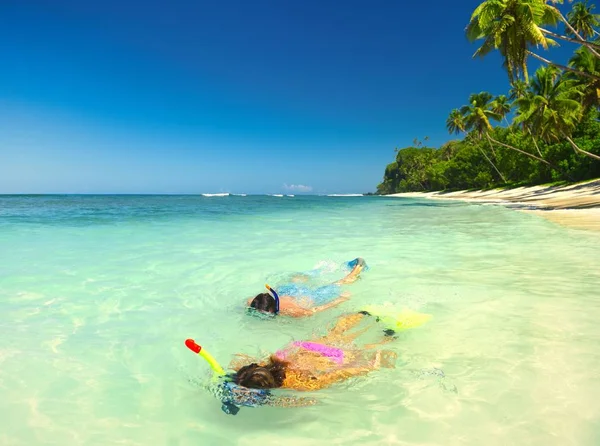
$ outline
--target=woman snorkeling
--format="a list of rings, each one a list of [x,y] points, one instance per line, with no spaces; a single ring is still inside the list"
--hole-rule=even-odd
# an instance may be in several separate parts
[[[394,331],[390,329],[384,331],[385,337],[378,342],[360,347],[354,342],[356,338],[369,329],[369,327],[349,333],[351,329],[355,327],[365,318],[371,315],[367,311],[358,313],[341,316],[335,325],[325,336],[306,341],[296,341],[273,354],[266,361],[257,361],[242,354],[232,361],[229,367],[237,372],[232,377],[234,384],[251,389],[264,389],[281,388],[302,391],[318,390],[352,377],[367,374],[382,367],[393,368],[396,357],[395,352],[375,348],[394,339]],[[377,320],[373,318],[373,324]]]
[[[275,315],[279,314],[294,317],[306,317],[325,310],[335,307],[348,300],[350,293],[341,291],[341,285],[349,284],[355,282],[367,267],[363,258],[357,258],[347,264],[352,268],[348,275],[332,284],[314,288],[297,284],[308,280],[308,275],[299,275],[292,279],[293,283],[281,286],[276,290],[267,286],[268,293],[261,293],[247,301],[250,308],[259,312]]]
[[[229,368],[233,373],[226,372],[210,354],[192,339],[187,339],[184,344],[195,353],[204,358],[213,370],[213,384],[212,388],[222,404],[221,408],[226,414],[236,415],[241,407],[255,407],[267,405],[281,407],[299,407],[317,404],[316,399],[289,395],[274,394],[271,390],[277,388],[304,391],[318,390],[355,376],[364,375],[382,367],[393,368],[397,355],[391,351],[376,348],[395,339],[395,332],[420,326],[429,320],[432,316],[405,309],[401,310],[385,305],[366,305],[360,312],[341,316],[325,336],[303,341],[295,341],[263,360],[258,360],[239,354],[231,363]],[[385,336],[376,343],[359,346],[353,341],[376,323],[383,325]],[[373,322],[363,329],[350,331],[366,318]]]

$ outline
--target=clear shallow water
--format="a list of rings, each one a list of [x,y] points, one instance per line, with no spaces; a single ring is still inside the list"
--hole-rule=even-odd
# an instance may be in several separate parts
[[[563,228],[536,217],[500,207],[387,198],[127,196],[2,196],[0,206],[0,445],[106,445],[347,444],[450,445],[596,445],[600,443],[600,234]],[[364,304],[390,302],[434,315],[428,325],[404,333],[393,345],[399,355],[398,366],[318,392],[319,406],[295,409],[242,409],[235,418],[221,413],[218,402],[196,384],[208,377],[206,365],[182,345],[185,338],[194,337],[225,365],[235,351],[254,354],[279,348],[292,339],[306,338],[340,314]],[[372,268],[351,288],[352,301],[312,319],[263,321],[243,315],[241,301],[293,272],[307,270],[321,262],[331,265],[362,255]]]

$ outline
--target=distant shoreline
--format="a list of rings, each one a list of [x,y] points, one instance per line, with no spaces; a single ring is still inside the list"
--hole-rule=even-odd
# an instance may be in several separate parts
[[[472,191],[439,192],[417,192],[390,194],[384,197],[425,198],[431,199],[469,201],[504,205],[522,211],[538,215],[560,224],[576,228],[600,231],[600,178],[586,182],[563,186],[535,186],[510,189],[499,189]]]

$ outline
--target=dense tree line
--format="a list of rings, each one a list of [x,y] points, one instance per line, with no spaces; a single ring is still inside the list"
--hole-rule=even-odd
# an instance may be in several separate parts
[[[600,177],[600,42],[599,35],[600,16],[594,13],[594,5],[580,2],[574,4],[565,17],[555,5],[543,0],[485,0],[473,13],[466,32],[468,39],[484,41],[474,55],[480,58],[497,49],[503,58],[510,85],[508,93],[495,97],[486,92],[472,94],[465,105],[450,112],[446,125],[450,133],[464,135],[463,139],[448,142],[438,149],[422,147],[420,143],[397,151],[396,160],[387,166],[383,181],[378,187],[378,193],[455,189],[486,188],[505,185],[529,185],[561,181],[571,182]],[[562,65],[532,51],[537,48],[547,49],[557,45],[559,39],[579,45],[570,59]],[[528,72],[527,63],[530,56],[544,63],[531,77]]]

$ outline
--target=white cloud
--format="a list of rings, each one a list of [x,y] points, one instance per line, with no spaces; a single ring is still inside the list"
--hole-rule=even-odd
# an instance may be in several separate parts
[[[313,190],[312,186],[303,185],[301,184],[295,185],[293,184],[289,185],[284,183],[283,188],[289,191],[304,192],[310,192]]]

